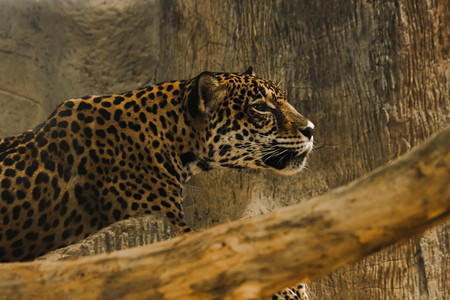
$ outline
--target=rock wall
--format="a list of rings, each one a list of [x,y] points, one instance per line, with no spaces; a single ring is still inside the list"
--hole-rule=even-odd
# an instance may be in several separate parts
[[[191,78],[202,71],[240,71],[252,64],[258,74],[278,82],[294,106],[316,124],[316,149],[306,171],[297,176],[283,177],[261,171],[215,171],[192,179],[186,189],[185,202],[188,220],[198,229],[235,219],[261,213],[304,200],[346,183],[406,152],[449,121],[449,84],[448,3],[444,0],[421,2],[411,0],[369,1],[229,1],[133,0],[129,1],[67,0],[14,1],[4,0],[0,5],[0,136],[12,135],[33,127],[43,121],[58,103],[71,97],[122,91],[165,80]],[[340,270],[310,285],[311,299],[444,299],[448,297],[449,245],[448,223],[406,243],[380,252],[354,265]]]

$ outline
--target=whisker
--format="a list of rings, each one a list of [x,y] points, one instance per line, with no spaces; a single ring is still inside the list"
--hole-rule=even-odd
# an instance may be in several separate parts
[[[259,89],[258,88],[258,92],[262,99],[263,98],[264,99],[265,98]]]
[[[279,82],[275,85],[281,88],[282,86],[281,87],[282,83],[282,80],[278,81]]]

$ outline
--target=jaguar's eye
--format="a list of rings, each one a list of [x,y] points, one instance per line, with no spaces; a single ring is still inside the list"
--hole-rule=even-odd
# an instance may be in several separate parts
[[[271,108],[264,102],[257,102],[259,103],[252,104],[251,107],[253,110],[259,113],[263,114],[267,114],[271,113]]]

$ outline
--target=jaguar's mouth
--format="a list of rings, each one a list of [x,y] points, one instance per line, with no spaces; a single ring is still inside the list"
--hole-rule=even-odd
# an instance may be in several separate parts
[[[306,150],[302,152],[300,150],[280,147],[277,147],[277,149],[271,153],[267,154],[262,157],[263,162],[268,166],[273,168],[281,173],[295,173],[300,171],[304,167],[306,158],[310,151]]]

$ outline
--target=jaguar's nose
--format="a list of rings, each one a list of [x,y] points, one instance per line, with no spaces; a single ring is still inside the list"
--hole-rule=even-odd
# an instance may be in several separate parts
[[[308,123],[306,127],[302,128],[299,129],[302,134],[308,139],[312,139],[311,138],[313,135],[314,128],[314,124],[310,121],[308,121]]]

